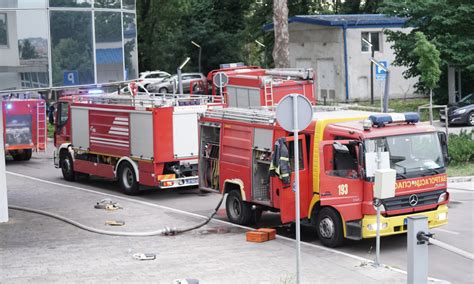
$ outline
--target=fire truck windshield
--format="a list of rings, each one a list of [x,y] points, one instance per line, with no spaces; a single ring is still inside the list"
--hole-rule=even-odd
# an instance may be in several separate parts
[[[420,134],[416,134],[392,136],[374,139],[369,139],[365,140],[365,152],[377,152],[377,145],[381,145],[381,152],[389,152],[390,163],[390,167],[396,170],[397,174],[397,178],[409,178],[427,175],[437,174],[445,171],[444,161],[440,142],[436,133],[424,133]]]

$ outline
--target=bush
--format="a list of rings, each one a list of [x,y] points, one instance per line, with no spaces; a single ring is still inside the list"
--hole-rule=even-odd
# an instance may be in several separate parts
[[[454,134],[450,134],[449,137],[448,146],[449,154],[452,159],[452,164],[462,164],[474,160],[474,139],[473,141],[474,130],[469,133],[466,131],[461,131],[459,135]]]

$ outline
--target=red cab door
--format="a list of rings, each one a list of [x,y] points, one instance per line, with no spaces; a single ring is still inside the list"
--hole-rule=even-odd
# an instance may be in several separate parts
[[[281,179],[277,176],[272,177],[272,186],[275,190],[277,197],[280,210],[280,215],[282,223],[286,223],[295,221],[296,212],[295,209],[295,197],[294,184],[295,180],[294,169],[294,137],[286,137],[286,144],[288,148],[290,164],[292,170],[290,184],[284,184]],[[299,147],[299,176],[300,184],[299,182],[300,198],[300,214],[301,218],[305,218],[307,215],[308,200],[307,193],[309,189],[308,174],[308,164],[306,143],[304,135],[299,135],[298,139]]]
[[[325,141],[320,143],[319,152],[320,150],[320,169],[319,190],[321,206],[331,206],[337,209],[345,221],[358,219],[362,218],[362,213],[361,206],[363,198],[363,179],[361,176],[360,150],[359,143],[355,141],[343,140],[337,140],[333,141]]]

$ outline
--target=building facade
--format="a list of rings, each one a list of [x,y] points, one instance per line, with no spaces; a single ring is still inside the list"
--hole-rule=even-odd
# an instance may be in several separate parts
[[[138,74],[138,63],[135,0],[1,0],[0,5],[0,91],[26,89],[47,89],[74,86],[93,85],[124,81],[137,78]]]
[[[388,67],[390,74],[389,94],[391,98],[411,97],[416,96],[414,86],[418,80],[417,78],[404,79],[403,74],[406,68],[392,65],[395,55],[391,47],[392,43],[388,42],[384,30],[400,30],[409,32],[410,28],[403,28],[406,19],[375,14],[363,14],[359,15],[323,15],[297,16],[289,18],[289,37],[290,63],[292,67],[314,68],[317,75],[316,81],[318,100],[346,101],[367,100],[371,98],[371,65],[372,49],[374,53],[374,58]],[[378,99],[383,95],[385,86],[385,75],[383,70],[373,66],[373,89],[374,97]],[[269,25],[266,29],[273,28]],[[362,40],[367,40],[371,45]]]

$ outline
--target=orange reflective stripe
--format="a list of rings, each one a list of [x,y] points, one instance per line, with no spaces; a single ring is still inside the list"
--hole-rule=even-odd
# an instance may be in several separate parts
[[[158,175],[157,178],[158,181],[171,179],[175,179],[176,178],[176,174],[167,174],[163,175]]]

